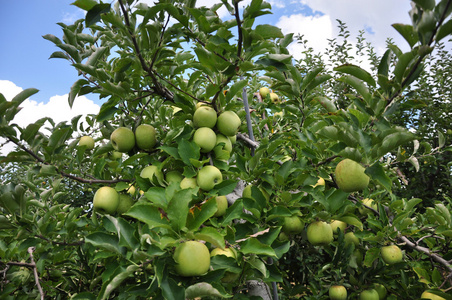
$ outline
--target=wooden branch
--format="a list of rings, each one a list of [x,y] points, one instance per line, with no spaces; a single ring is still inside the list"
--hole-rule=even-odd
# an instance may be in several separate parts
[[[31,263],[33,266],[33,270],[35,281],[41,297],[41,300],[44,300],[44,293],[40,284],[39,277],[37,271],[36,263],[35,262],[33,257],[33,253],[35,249],[35,247],[29,247],[28,250],[28,252],[30,256]]]

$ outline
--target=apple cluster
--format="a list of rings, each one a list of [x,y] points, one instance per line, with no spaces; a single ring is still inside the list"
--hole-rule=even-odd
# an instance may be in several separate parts
[[[110,137],[111,144],[115,151],[122,153],[126,153],[132,150],[136,146],[140,149],[146,151],[152,150],[156,144],[157,141],[156,136],[156,132],[155,128],[151,125],[147,124],[141,124],[136,128],[134,133],[129,127],[119,127],[113,131]]]

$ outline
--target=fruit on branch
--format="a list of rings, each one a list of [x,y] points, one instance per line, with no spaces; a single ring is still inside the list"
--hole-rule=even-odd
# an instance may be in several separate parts
[[[262,87],[259,89],[259,93],[262,99],[266,99],[267,95],[269,95],[271,91],[270,90],[268,87]]]
[[[90,136],[82,136],[79,141],[78,144],[81,148],[81,146],[86,146],[87,151],[88,150],[90,150],[94,149],[95,142],[93,138]]]
[[[374,289],[368,289],[363,291],[362,291],[359,296],[359,300],[380,300],[378,292]]]
[[[175,269],[178,275],[186,277],[199,276],[205,274],[209,270],[210,264],[210,253],[208,248],[202,243],[198,241],[186,241],[177,246],[175,251],[173,257],[176,263]]]
[[[347,291],[345,287],[341,285],[334,285],[329,288],[329,298],[332,300],[346,300],[347,298]]]
[[[196,128],[205,127],[212,128],[216,125],[217,119],[217,114],[215,110],[211,107],[206,105],[203,105],[196,109],[196,110],[193,116],[193,123]]]
[[[114,160],[121,159],[123,154],[121,152],[117,151],[112,151],[111,156],[112,159]]]
[[[164,178],[164,176],[162,172],[158,167],[154,165],[150,165],[141,170],[140,177],[149,179],[150,182],[155,185],[159,185],[163,182]]]
[[[197,179],[193,177],[191,178],[186,177],[182,179],[180,183],[180,188],[183,189],[192,188],[196,188],[198,186],[197,183]]]
[[[201,152],[206,153],[212,151],[216,144],[216,135],[214,131],[210,128],[206,127],[201,127],[196,130],[193,137],[193,141],[201,148]]]
[[[387,294],[387,290],[385,286],[382,284],[378,283],[374,283],[373,287],[377,292],[379,295],[379,299],[381,300],[385,299]]]
[[[214,215],[214,217],[219,217],[224,216],[228,207],[228,202],[226,196],[216,196],[217,210]]]
[[[270,98],[273,103],[276,104],[280,104],[281,102],[278,95],[276,93],[272,92],[270,94]]]
[[[369,177],[365,173],[365,168],[358,163],[350,159],[345,159],[337,164],[335,171],[335,176],[336,182],[339,188],[345,192],[351,192],[360,191],[364,189],[368,186],[369,182]]]
[[[397,263],[402,262],[403,258],[403,254],[400,248],[396,245],[389,245],[381,248],[381,256],[384,262],[390,265]]]
[[[93,198],[93,206],[94,210],[102,214],[113,214],[117,210],[120,201],[118,192],[112,187],[105,186],[98,189],[95,194]]]
[[[346,245],[353,243],[355,246],[359,246],[360,242],[359,238],[355,236],[356,235],[352,232],[347,232],[344,236],[344,240]]]
[[[228,137],[232,144],[233,146],[235,144],[237,140],[237,136],[235,135],[231,136],[228,136]]]
[[[220,149],[224,150],[230,152],[228,153],[232,152],[232,144],[231,140],[227,137],[221,134],[217,134],[216,137],[216,145],[218,145],[222,143],[224,143],[224,144]]]
[[[376,211],[378,211],[378,206],[376,202],[372,199],[366,198],[362,200],[362,204],[367,206],[375,210]],[[368,208],[364,206],[362,206],[358,208],[358,212],[362,215],[365,216],[369,213],[372,213],[372,211]]]
[[[289,234],[298,234],[302,232],[304,228],[304,224],[300,217],[296,215],[288,217],[284,217],[284,219],[282,229],[284,233]]]
[[[147,151],[152,149],[155,145],[157,141],[156,136],[156,132],[155,128],[151,125],[147,124],[142,124],[137,127],[135,131],[135,135],[136,145],[141,149]]]
[[[435,294],[431,293],[427,291],[424,291],[421,295],[421,299],[439,300],[446,300],[446,299],[442,297]]]
[[[119,127],[113,131],[110,137],[111,142],[113,147],[115,150],[123,153],[128,152],[134,148],[135,144],[135,135],[132,130],[126,127]]]
[[[308,225],[307,230],[307,237],[309,242],[313,245],[327,245],[331,242],[333,241],[333,232],[331,226],[327,223],[323,221],[315,221]]]
[[[184,177],[179,171],[175,170],[174,170],[166,173],[165,178],[166,182],[169,184],[173,182],[175,182],[180,183],[184,178]]]
[[[211,165],[208,165],[201,168],[198,173],[197,180],[197,184],[201,189],[205,191],[209,191],[213,189],[215,185],[222,182],[223,178],[221,171],[216,167]]]
[[[219,132],[226,136],[233,136],[237,134],[241,125],[241,121],[237,114],[235,112],[231,111],[223,111],[219,116],[217,120],[216,128],[217,128]]]
[[[116,210],[117,214],[121,215],[126,212],[131,208],[134,203],[134,202],[133,198],[129,195],[125,194],[120,194],[119,197],[119,204]]]
[[[337,234],[337,229],[339,228],[340,231],[345,232],[346,226],[347,228],[347,223],[344,222],[339,220],[332,220],[330,224],[331,227],[333,231],[333,234]]]

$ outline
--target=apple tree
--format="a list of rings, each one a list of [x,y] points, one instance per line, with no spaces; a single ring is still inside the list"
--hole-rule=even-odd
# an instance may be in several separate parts
[[[151,5],[132,0],[104,3],[93,0],[76,0],[73,4],[86,11],[86,16],[72,24],[61,24],[62,37],[50,34],[43,36],[58,48],[50,57],[67,60],[81,77],[71,86],[68,99],[70,106],[82,95],[96,94],[103,102],[98,114],[56,124],[47,117],[22,128],[13,122],[22,102],[39,90],[28,88],[9,100],[0,94],[0,135],[17,148],[1,159],[0,240],[1,297],[7,299],[192,299],[197,298],[332,299],[359,298],[418,299],[425,291],[450,300],[452,220],[450,198],[430,200],[403,194],[405,176],[397,166],[408,162],[421,169],[416,156],[429,157],[435,154],[427,147],[419,148],[420,133],[395,118],[413,108],[412,91],[422,82],[425,60],[452,31],[452,1],[414,1],[410,13],[412,25],[393,25],[411,46],[407,53],[391,43],[381,58],[371,53],[373,68],[371,72],[351,63],[352,57],[340,56],[332,66],[306,52],[306,59],[296,62],[286,48],[297,39],[292,34],[284,35],[278,27],[259,23],[272,7],[263,0],[251,0],[247,6],[236,0],[199,7],[194,0],[161,0]],[[451,150],[440,141],[441,154]],[[228,17],[219,18],[220,9],[228,12]]]

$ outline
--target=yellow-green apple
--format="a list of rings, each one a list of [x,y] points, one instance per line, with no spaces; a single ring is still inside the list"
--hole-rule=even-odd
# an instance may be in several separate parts
[[[94,147],[95,143],[94,139],[90,136],[82,136],[79,141],[78,144],[80,146],[86,146],[87,151],[88,150],[92,150]]]
[[[179,171],[175,170],[174,170],[166,173],[165,178],[167,183],[169,184],[173,182],[175,182],[180,183],[184,178],[184,177]]]
[[[187,241],[178,245],[173,255],[173,259],[175,260],[176,264],[175,269],[178,275],[186,277],[197,276],[204,275],[209,270],[210,266],[210,253],[208,248],[202,243],[198,241]]]
[[[286,241],[290,240],[289,239],[289,237],[285,232],[281,231],[278,236],[278,239],[283,242]]]
[[[196,109],[200,108],[202,106],[208,106],[209,104],[202,102],[197,102],[196,105]]]
[[[215,110],[212,107],[203,105],[198,108],[197,108],[193,116],[193,123],[196,128],[204,127],[213,128],[215,125],[217,121],[217,114]]]
[[[346,226],[347,228],[347,223],[344,222],[339,220],[332,220],[330,223],[330,225],[333,231],[333,234],[337,234],[337,229],[338,229],[343,232],[345,232]]]
[[[155,128],[151,125],[147,124],[140,124],[135,130],[135,135],[136,145],[141,149],[147,151],[147,150],[151,150],[155,145],[157,141],[156,136],[156,132]]]
[[[113,131],[110,137],[111,143],[113,147],[115,150],[123,153],[128,152],[134,148],[135,144],[135,135],[131,129],[126,127],[119,127]]]
[[[279,104],[280,102],[279,96],[276,93],[272,92],[270,94],[270,98],[273,103],[275,104]]]
[[[429,291],[424,291],[421,295],[421,299],[439,300],[444,300],[446,299],[442,297],[432,293],[428,292]]]
[[[268,87],[262,87],[259,89],[259,93],[262,99],[264,99],[268,96],[266,95],[269,95],[271,91],[270,90]]]
[[[334,285],[329,288],[329,298],[332,300],[346,300],[347,298],[347,291],[345,287],[341,285]]]
[[[387,295],[387,291],[386,287],[382,284],[378,283],[374,283],[373,287],[377,292],[379,295],[379,299],[381,300],[385,299]]]
[[[192,188],[196,188],[198,186],[197,183],[197,179],[194,177],[188,178],[190,177],[185,177],[181,180],[180,184],[180,188],[183,189]]]
[[[196,130],[193,137],[193,141],[200,147],[201,151],[201,152],[206,153],[212,151],[216,144],[216,135],[214,131],[210,128],[206,127],[201,127]]]
[[[216,128],[217,128],[219,132],[226,136],[232,136],[236,135],[241,125],[241,121],[237,114],[235,112],[231,111],[223,111],[219,116],[217,120]]]
[[[213,189],[215,185],[222,182],[223,178],[221,171],[216,167],[212,165],[208,165],[203,167],[198,171],[197,182],[197,184],[201,189],[205,191],[209,191]]]
[[[228,207],[228,202],[226,196],[216,196],[217,210],[214,215],[214,217],[219,217],[225,215],[226,211]]]
[[[112,151],[111,156],[112,159],[115,160],[122,158],[122,154],[123,155],[121,152],[117,151]]]
[[[275,112],[273,115],[274,118],[281,118],[282,120],[284,113],[282,111],[280,112]]]
[[[389,245],[381,248],[381,256],[384,262],[390,265],[401,262],[403,259],[403,254],[400,248],[396,245]]]
[[[352,243],[356,246],[358,246],[360,242],[359,238],[355,236],[354,232],[347,232],[344,236],[345,244],[347,245]]]
[[[362,291],[359,296],[359,300],[379,300],[379,296],[378,292],[374,289],[369,289]]]
[[[150,165],[142,169],[141,174],[140,172],[140,177],[149,179],[149,181],[155,185],[160,185],[161,181],[162,183],[164,179],[164,176],[162,172],[158,167],[154,165]]]
[[[358,209],[358,212],[362,215],[364,216],[371,212],[372,211],[367,208],[368,207],[369,207],[377,211],[378,211],[378,206],[376,202],[372,199],[366,198],[361,201],[363,205],[364,205],[368,206],[367,207],[361,205]]]
[[[116,210],[116,212],[120,215],[121,215],[129,210],[132,205],[134,204],[134,200],[133,199],[130,195],[124,194],[120,194],[119,197],[119,204]]]
[[[93,206],[94,210],[100,213],[105,214],[113,214],[116,210],[119,204],[119,195],[117,191],[111,187],[105,186],[98,189],[95,194],[93,200]]]
[[[313,245],[328,245],[329,243],[333,241],[333,232],[331,226],[327,223],[323,221],[313,221],[315,222],[310,223],[307,228],[307,237],[309,242]]]
[[[286,234],[298,234],[302,232],[304,228],[304,224],[300,217],[296,215],[288,217],[284,217],[282,229]]]
[[[237,137],[238,136],[234,135],[232,136],[228,136],[228,137],[230,140],[233,146],[236,142],[237,138]]]
[[[360,191],[368,187],[369,181],[369,177],[365,173],[365,168],[358,163],[350,159],[345,159],[338,163],[335,169],[335,176],[336,182],[339,188],[345,192],[351,192]]]
[[[223,143],[225,144],[220,148],[223,150],[227,150],[225,151],[231,152],[232,150],[232,144],[231,140],[227,137],[221,134],[217,134],[216,137],[216,145],[220,145],[218,144]]]

